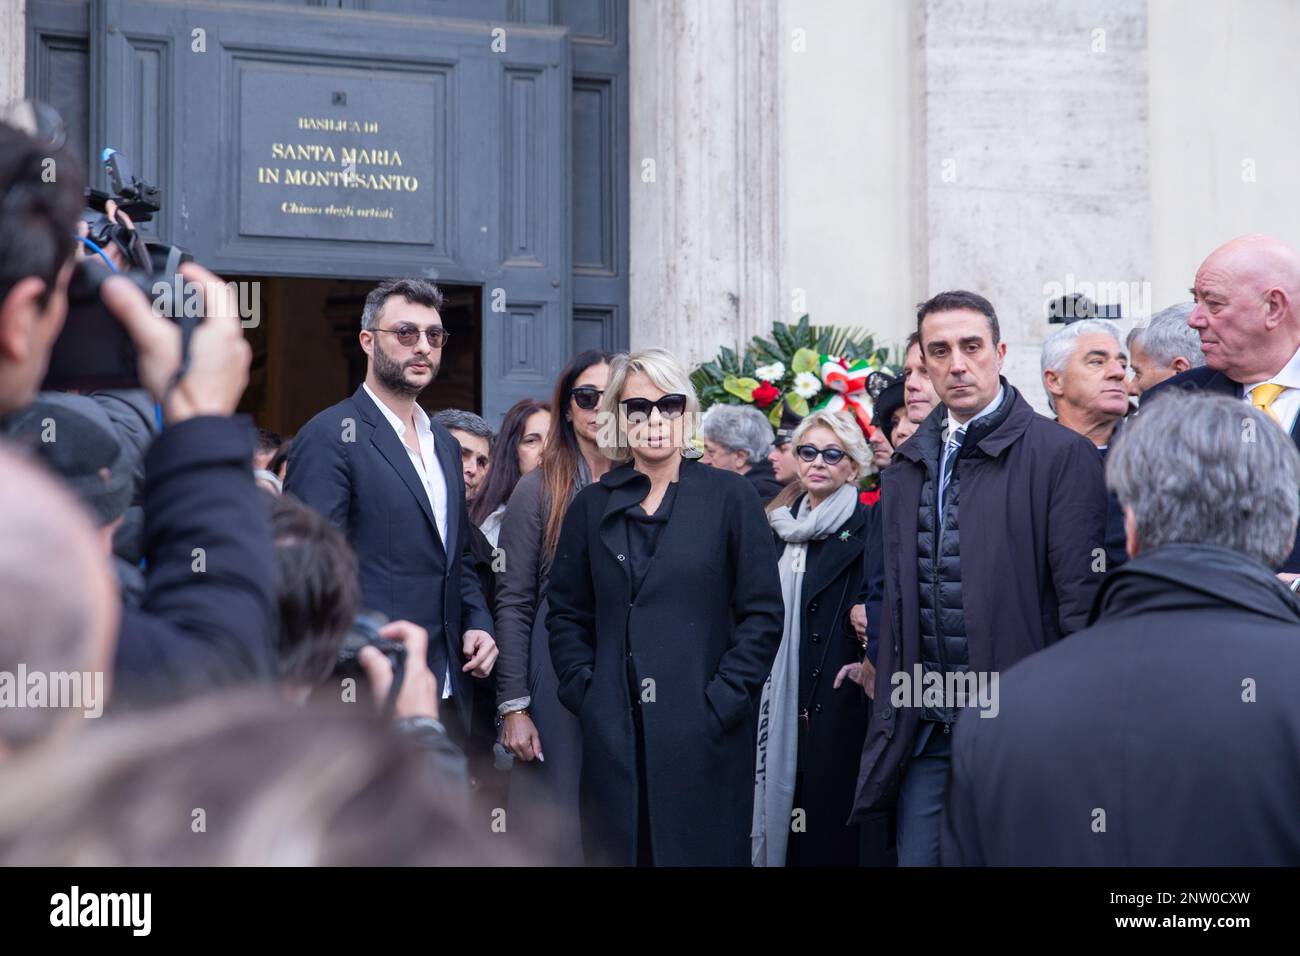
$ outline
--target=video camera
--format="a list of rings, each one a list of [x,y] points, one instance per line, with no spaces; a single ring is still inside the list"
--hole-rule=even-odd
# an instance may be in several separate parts
[[[122,324],[106,308],[101,297],[102,285],[109,276],[118,271],[137,286],[154,305],[155,312],[171,319],[182,328],[182,373],[188,366],[190,336],[201,319],[201,309],[184,308],[184,281],[178,270],[193,257],[174,246],[145,239],[139,232],[108,216],[107,203],[112,201],[137,224],[150,221],[161,208],[161,190],[133,175],[125,157],[119,151],[107,147],[101,156],[113,192],[86,189],[87,208],[81,219],[87,224],[86,243],[95,253],[76,262],[70,283],[67,321],[53,348],[42,390],[85,391],[100,389],[131,389],[140,387],[135,348]],[[109,249],[116,249],[126,266],[119,270],[108,257]],[[160,300],[171,304],[168,310],[159,309]]]

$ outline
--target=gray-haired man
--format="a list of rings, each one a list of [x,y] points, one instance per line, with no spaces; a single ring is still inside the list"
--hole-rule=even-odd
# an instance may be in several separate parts
[[[967,713],[957,724],[944,834],[943,862],[957,865],[1182,866],[1300,865],[1300,773],[1296,770],[1295,741],[1300,739],[1300,702],[1292,676],[1300,672],[1300,602],[1269,570],[1289,554],[1300,514],[1300,457],[1289,437],[1264,413],[1228,396],[1157,396],[1120,435],[1108,462],[1107,481],[1123,503],[1130,561],[1104,579],[1087,629],[1021,662],[1003,675],[997,719]]]
[[[701,433],[706,451],[701,461],[706,464],[743,475],[753,484],[763,502],[767,503],[785,487],[777,478],[768,457],[773,441],[773,430],[766,416],[754,407],[718,404],[708,409],[701,421]]]
[[[472,501],[486,482],[491,463],[491,456],[495,435],[487,421],[477,414],[459,409],[445,409],[435,413],[432,420],[446,428],[461,446],[461,458],[466,500]]]
[[[1127,338],[1132,375],[1129,381],[1129,394],[1136,397],[1164,381],[1191,368],[1198,368],[1205,364],[1198,333],[1188,325],[1188,318],[1195,306],[1194,302],[1176,304],[1157,313],[1145,325],[1133,327]]]
[[[1113,324],[1104,320],[1086,319],[1069,324],[1055,332],[1044,342],[1041,355],[1042,376],[1049,403],[1061,424],[1089,439],[1099,449],[1105,449],[1117,424],[1128,410],[1127,374],[1128,362],[1120,336]]]

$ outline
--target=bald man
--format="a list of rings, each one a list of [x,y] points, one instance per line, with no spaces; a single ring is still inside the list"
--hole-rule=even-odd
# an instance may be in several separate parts
[[[1178,388],[1233,395],[1264,411],[1300,445],[1300,255],[1284,242],[1272,236],[1250,235],[1238,237],[1213,251],[1198,268],[1192,291],[1195,303],[1187,324],[1198,333],[1206,366],[1187,370],[1148,390],[1143,397],[1144,406]],[[1300,538],[1280,569],[1283,580],[1300,585]]]
[[[0,496],[0,612],[0,760],[60,733],[84,726],[103,712],[119,624],[120,604],[115,575],[95,528],[75,498],[50,475],[16,451],[0,446],[0,473],[5,476],[5,494]],[[38,706],[36,682],[44,684]]]

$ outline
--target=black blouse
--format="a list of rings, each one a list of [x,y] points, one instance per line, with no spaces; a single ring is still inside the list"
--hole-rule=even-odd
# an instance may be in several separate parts
[[[678,482],[670,482],[656,511],[651,515],[647,514],[640,503],[623,511],[627,527],[630,569],[632,581],[631,595],[634,600],[647,574],[662,532],[669,522],[677,490]]]

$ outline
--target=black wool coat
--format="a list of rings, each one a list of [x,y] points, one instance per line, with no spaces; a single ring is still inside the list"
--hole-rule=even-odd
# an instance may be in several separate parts
[[[1084,627],[1105,567],[1103,552],[1107,504],[1101,459],[1091,441],[1040,415],[1004,380],[1013,404],[1005,419],[959,458],[962,599],[971,671],[1000,672],[1023,658]],[[893,808],[921,719],[922,707],[892,705],[893,674],[913,675],[920,658],[919,587],[917,529],[921,490],[927,472],[936,470],[947,409],[941,403],[894,455],[894,462],[882,474],[881,506],[886,558],[886,590],[872,719],[863,749],[854,813],[857,820]]]
[[[801,722],[798,762],[801,779],[795,805],[804,811],[805,831],[792,836],[787,861],[801,865],[854,866],[859,864],[858,827],[847,823],[852,807],[861,750],[867,727],[870,702],[858,684],[846,679],[837,690],[833,686],[836,675],[844,665],[861,663],[864,652],[848,617],[852,606],[867,601],[866,551],[870,544],[880,545],[874,526],[879,521],[876,510],[859,503],[844,524],[827,538],[809,542],[801,599],[801,643],[799,657],[799,708],[807,711],[806,729]],[[790,507],[797,514],[802,497]],[[778,550],[786,545],[778,538]]]
[[[763,508],[752,485],[741,476],[683,459],[675,504],[637,598],[632,602],[625,511],[641,502],[650,489],[649,478],[628,465],[616,468],[578,494],[568,511],[549,578],[547,627],[561,702],[579,717],[584,747],[580,795],[584,849],[589,862],[631,865],[637,861],[638,803],[637,749],[632,707],[640,707],[645,735],[646,785],[653,858],[657,865],[742,865],[749,864],[756,740],[756,703],[782,637],[783,611],[776,552]],[[643,693],[632,699],[629,677]]]
[[[1107,576],[1097,597],[1092,626],[1011,668],[1001,682],[998,715],[988,720],[968,711],[957,722],[942,851],[944,865],[1041,866],[1300,866],[1300,698],[1293,687],[1300,670],[1300,603],[1263,564],[1218,546],[1172,544],[1143,553]]]

